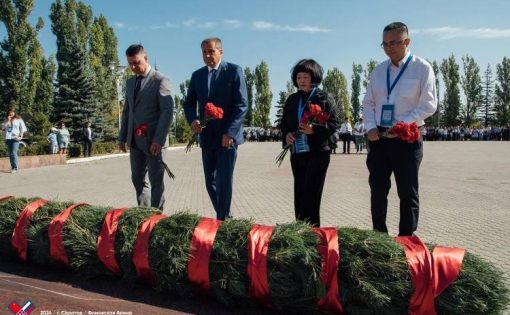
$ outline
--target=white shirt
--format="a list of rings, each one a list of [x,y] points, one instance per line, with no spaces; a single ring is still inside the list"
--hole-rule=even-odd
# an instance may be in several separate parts
[[[340,132],[342,134],[347,134],[345,133],[351,134],[352,132],[352,128],[349,122],[346,122],[342,123],[339,133]]]
[[[4,139],[6,140],[15,139],[20,136],[27,131],[27,128],[23,120],[18,118],[14,118],[16,119],[11,120],[12,124],[6,121],[2,126],[2,128],[4,132]]]
[[[354,129],[354,135],[360,136],[364,135],[365,127],[363,122],[356,122]]]
[[[389,59],[383,62],[376,67],[371,74],[370,82],[367,89],[363,102],[363,115],[366,130],[370,130],[380,125],[382,104],[394,104],[394,123],[401,121],[408,123],[416,122],[419,126],[424,125],[424,120],[428,117],[434,114],[437,108],[436,89],[434,72],[430,64],[423,59],[417,56],[413,56],[406,69],[395,86],[390,95],[389,102],[387,99],[387,82],[386,78],[388,65],[390,69],[390,84],[392,84],[411,52],[408,52],[404,58],[399,62],[399,67],[396,67]]]

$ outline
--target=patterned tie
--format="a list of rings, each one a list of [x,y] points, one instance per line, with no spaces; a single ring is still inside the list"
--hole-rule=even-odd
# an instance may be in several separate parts
[[[211,96],[211,91],[213,90],[216,78],[216,69],[211,69],[209,73],[210,73],[211,76],[209,86],[208,96]]]
[[[137,76],[136,77],[135,82],[134,97],[135,102],[141,87],[141,83],[142,77],[143,76],[139,75]]]

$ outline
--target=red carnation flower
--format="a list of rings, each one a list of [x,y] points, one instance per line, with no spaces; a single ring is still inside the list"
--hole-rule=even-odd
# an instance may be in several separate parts
[[[205,116],[207,120],[207,118],[214,119],[222,119],[223,117],[223,109],[214,105],[213,103],[209,102],[205,105]]]
[[[212,102],[208,102],[204,107],[204,119],[200,121],[200,125],[202,126],[202,129],[206,128],[207,123],[209,120],[216,119],[222,119],[224,115],[224,112],[222,108],[214,105]],[[198,134],[194,132],[191,139],[188,143],[185,150],[187,152],[189,152],[194,145],[198,145]]]
[[[148,125],[147,123],[143,123],[141,124],[135,128],[135,135],[140,137],[141,136],[145,136],[147,135]]]
[[[416,141],[420,138],[420,130],[415,122],[411,123],[398,122],[396,125],[391,128],[385,133],[380,136],[387,136],[387,134],[391,134],[395,135],[405,141],[409,143],[412,143]]]
[[[322,113],[322,109],[319,105],[315,104],[310,104],[309,107],[308,111],[310,112],[311,116],[317,116],[321,111]]]

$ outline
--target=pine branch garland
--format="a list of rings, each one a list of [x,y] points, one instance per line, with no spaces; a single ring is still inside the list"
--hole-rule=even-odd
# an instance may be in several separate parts
[[[409,269],[403,249],[389,235],[353,228],[338,228],[340,263],[338,270],[338,282],[341,302],[346,314],[407,314],[409,302],[413,291]],[[325,293],[325,286],[320,282],[321,268],[321,258],[317,250],[318,236],[309,225],[298,222],[289,224],[277,225],[272,232],[267,255],[267,271],[272,305],[279,311],[297,311],[310,313],[317,311],[317,302]],[[155,289],[189,298],[198,292],[196,286],[188,281],[188,265],[192,235],[200,219],[196,214],[178,213],[160,221],[153,230],[149,244],[149,262],[156,279]],[[216,234],[209,262],[209,276],[212,295],[223,304],[235,307],[258,306],[248,295],[249,281],[247,274],[248,250],[248,234],[253,224],[250,220],[233,219],[223,222]],[[501,314],[509,304],[509,292],[502,272],[491,264],[473,254],[467,253],[464,258],[460,275],[435,301],[437,314]],[[97,255],[97,241],[108,207],[83,206],[75,209],[64,225],[63,242],[69,261],[69,267],[79,277],[93,277],[112,273],[102,265]],[[161,212],[157,209],[136,207],[125,211],[120,217],[115,242],[115,256],[120,266],[123,280],[128,284],[136,283],[137,275],[132,260],[132,251],[140,225],[148,218]],[[62,267],[49,256],[48,223],[72,202],[49,202],[34,213],[27,228],[28,250],[28,261],[47,266]],[[15,257],[11,244],[12,233],[18,217],[26,205],[39,198],[19,198],[0,202],[0,260],[6,260]]]

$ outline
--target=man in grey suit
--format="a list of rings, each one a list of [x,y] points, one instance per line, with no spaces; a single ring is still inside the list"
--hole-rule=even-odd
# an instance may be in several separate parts
[[[162,209],[164,204],[164,174],[165,170],[163,165],[162,148],[167,145],[169,128],[173,117],[173,101],[170,91],[170,83],[169,79],[149,65],[147,55],[142,45],[135,44],[128,47],[126,51],[127,62],[135,75],[126,81],[126,100],[121,122],[121,126],[119,134],[119,149],[126,152],[126,142],[130,149],[130,159],[132,179],[136,192],[137,200],[139,205],[148,206],[150,201],[150,206]],[[145,179],[148,172],[151,189],[149,194],[148,185]]]

